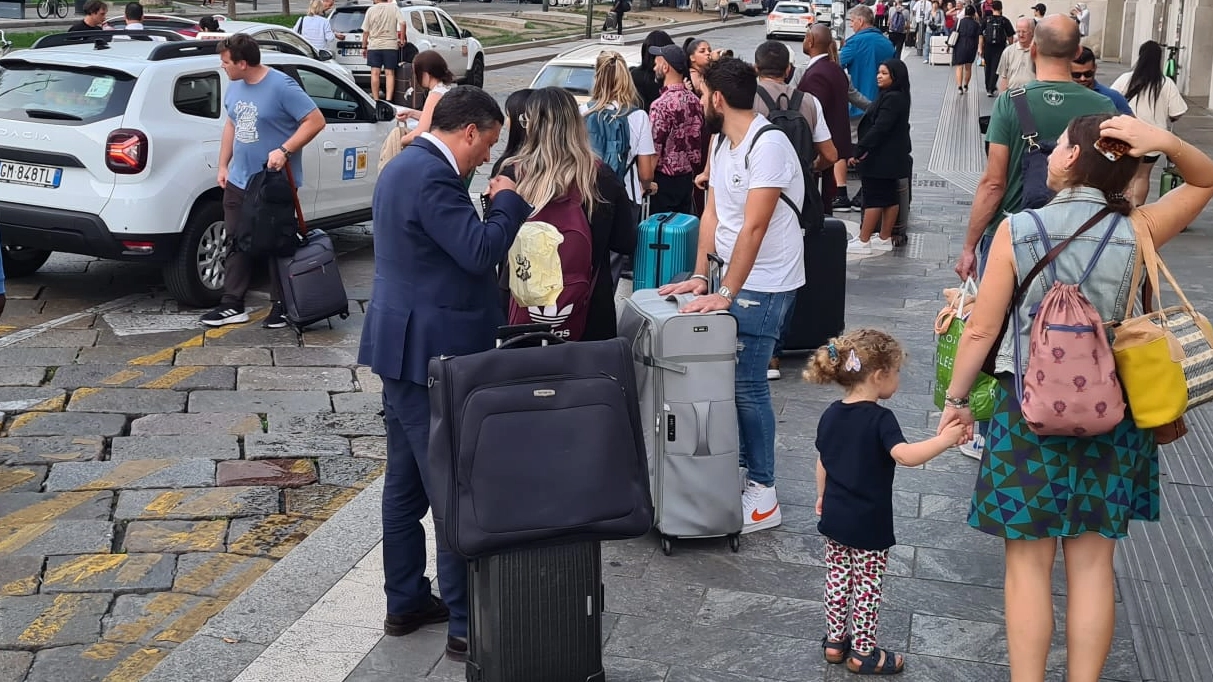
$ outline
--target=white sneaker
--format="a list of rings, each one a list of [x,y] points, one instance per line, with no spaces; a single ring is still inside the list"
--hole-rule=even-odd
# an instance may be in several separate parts
[[[869,243],[873,251],[891,251],[894,247],[892,239],[883,239],[879,237],[872,237]]]
[[[746,487],[742,494],[742,501],[744,522],[742,534],[776,527],[781,525],[782,519],[775,488],[762,485],[748,480]]]
[[[874,252],[870,243],[861,241],[857,238],[853,238],[848,241],[847,250],[847,254],[869,255]]]
[[[974,459],[981,460],[984,447],[984,443],[985,439],[983,435],[975,433],[973,440],[960,444],[958,447],[961,453]]]

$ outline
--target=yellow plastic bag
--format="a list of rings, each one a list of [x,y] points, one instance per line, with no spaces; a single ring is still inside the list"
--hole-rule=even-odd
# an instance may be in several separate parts
[[[508,253],[510,291],[514,300],[520,307],[553,306],[562,292],[564,278],[558,248],[565,239],[554,225],[540,221],[528,221],[522,225]]]

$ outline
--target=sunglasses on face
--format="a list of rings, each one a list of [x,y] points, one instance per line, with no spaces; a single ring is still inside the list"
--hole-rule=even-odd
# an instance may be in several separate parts
[[[1093,79],[1095,76],[1095,72],[1096,71],[1092,70],[1078,72],[1072,71],[1071,73],[1072,79],[1078,80]]]

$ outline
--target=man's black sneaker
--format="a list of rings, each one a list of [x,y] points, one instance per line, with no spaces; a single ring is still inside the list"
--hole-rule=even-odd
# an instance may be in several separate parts
[[[287,326],[287,322],[284,316],[284,309],[281,302],[273,302],[270,312],[263,321],[262,326],[267,329],[279,329]]]
[[[467,638],[454,636],[448,636],[445,652],[447,658],[458,663],[466,662],[468,654],[468,642]]]
[[[839,195],[833,200],[832,207],[833,211],[838,212],[846,212],[851,211],[851,203],[849,198],[845,195]]]
[[[440,623],[449,620],[449,608],[439,599],[431,595],[429,604],[420,611],[394,615],[389,613],[384,619],[384,632],[386,636],[397,637],[409,634],[417,630],[424,625]]]
[[[210,311],[201,316],[200,321],[202,324],[213,327],[217,327],[232,324],[247,322],[249,317],[243,306],[223,305]]]
[[[862,193],[858,192],[850,201],[850,210],[855,211],[863,211],[863,206]]]

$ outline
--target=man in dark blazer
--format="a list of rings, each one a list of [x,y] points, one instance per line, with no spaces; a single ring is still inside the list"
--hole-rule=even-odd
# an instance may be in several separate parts
[[[803,45],[803,50],[810,58],[797,88],[814,96],[819,100],[840,163],[844,163],[853,155],[848,96],[850,82],[846,74],[837,63],[831,60],[829,54],[833,39],[827,24],[813,24],[807,33]],[[831,214],[838,188],[835,173],[826,172],[822,174],[821,194],[827,214]]]
[[[505,323],[498,292],[495,269],[533,208],[514,192],[514,182],[499,176],[488,184],[493,206],[481,221],[461,179],[489,159],[489,150],[498,139],[504,117],[494,98],[478,88],[462,85],[447,91],[433,111],[431,127],[385,166],[373,195],[375,269],[373,292],[365,319],[358,360],[382,378],[388,454],[382,504],[385,587],[387,602],[384,634],[399,637],[428,624],[449,620],[446,654],[455,661],[467,658],[466,561],[440,546],[437,573],[443,601],[434,598],[425,572],[427,560],[425,536],[420,522],[429,508],[427,452],[429,432],[428,361],[434,356],[471,354],[494,348],[496,329]]]

